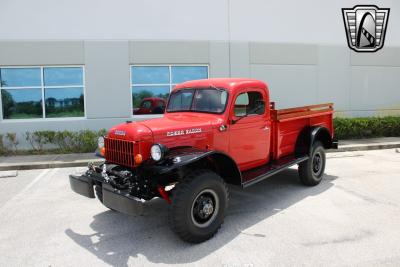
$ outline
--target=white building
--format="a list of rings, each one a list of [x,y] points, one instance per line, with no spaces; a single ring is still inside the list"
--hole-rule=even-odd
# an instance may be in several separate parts
[[[375,53],[356,53],[348,48],[341,8],[349,8],[361,3],[354,1],[331,1],[213,0],[194,1],[162,0],[145,1],[131,0],[84,0],[53,1],[49,0],[0,0],[0,74],[1,84],[0,133],[11,132],[20,133],[37,130],[71,130],[107,128],[122,121],[163,116],[152,111],[152,115],[134,114],[145,97],[165,97],[174,84],[184,80],[209,77],[249,77],[263,80],[269,85],[272,99],[279,108],[333,101],[338,114],[350,116],[400,115],[400,3],[396,1],[374,1],[380,8],[391,8],[384,48]],[[151,103],[142,103],[144,109]]]

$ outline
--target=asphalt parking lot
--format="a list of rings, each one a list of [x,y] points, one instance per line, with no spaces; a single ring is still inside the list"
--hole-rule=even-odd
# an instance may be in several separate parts
[[[329,153],[325,179],[319,186],[310,188],[299,185],[296,169],[290,169],[245,190],[231,187],[231,200],[225,222],[219,233],[212,239],[197,246],[182,242],[169,229],[167,223],[167,205],[163,200],[157,199],[151,202],[144,216],[128,216],[107,210],[96,200],[84,198],[69,190],[68,174],[82,170],[82,168],[73,168],[20,171],[18,177],[0,178],[0,266],[145,266],[159,264],[172,265],[220,266],[313,265],[379,265],[400,266],[400,153],[392,149],[361,152]]]

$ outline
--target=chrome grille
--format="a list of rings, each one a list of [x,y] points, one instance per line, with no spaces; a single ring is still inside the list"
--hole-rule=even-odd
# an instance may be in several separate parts
[[[120,140],[119,139],[105,138],[105,157],[108,162],[111,162],[120,165],[130,167],[134,167],[134,141]]]

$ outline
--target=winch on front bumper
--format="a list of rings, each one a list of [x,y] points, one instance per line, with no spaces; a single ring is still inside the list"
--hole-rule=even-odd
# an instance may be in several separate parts
[[[131,172],[124,170],[117,170],[120,166],[109,164],[108,167],[105,163],[98,167],[97,166],[89,165],[89,169],[82,175],[70,175],[69,178],[71,189],[75,192],[89,198],[95,198],[94,190],[94,186],[101,186],[102,199],[101,200],[104,205],[109,208],[124,213],[134,215],[140,215],[143,211],[143,206],[146,201],[145,199],[134,195],[135,194],[143,194],[147,200],[157,195],[151,195],[150,185],[146,183],[147,179],[138,177]]]

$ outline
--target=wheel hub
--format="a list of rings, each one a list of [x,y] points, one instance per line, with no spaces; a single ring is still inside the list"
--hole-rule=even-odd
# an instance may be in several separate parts
[[[192,220],[195,225],[199,227],[206,227],[211,224],[214,220],[217,214],[219,205],[219,201],[217,196],[215,192],[207,189],[201,192],[195,199],[192,206]]]
[[[207,216],[211,215],[213,211],[213,207],[212,203],[208,203],[204,205],[203,209],[203,213]]]
[[[320,170],[322,166],[322,161],[321,156],[318,152],[318,154],[315,154],[313,160],[313,169],[314,173],[318,173]]]

